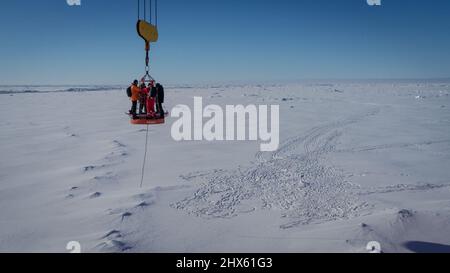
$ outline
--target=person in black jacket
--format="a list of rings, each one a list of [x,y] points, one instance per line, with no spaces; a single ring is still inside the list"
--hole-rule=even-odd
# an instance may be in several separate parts
[[[164,117],[165,116],[165,112],[162,105],[164,102],[164,95],[165,97],[164,91],[164,87],[159,83],[157,83],[156,86],[156,112],[160,114],[160,117]]]

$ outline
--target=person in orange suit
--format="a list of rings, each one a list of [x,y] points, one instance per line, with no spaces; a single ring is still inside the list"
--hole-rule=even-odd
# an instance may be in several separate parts
[[[132,107],[130,111],[130,115],[133,115],[133,118],[135,118],[137,114],[137,103],[139,99],[140,89],[138,86],[138,82],[136,79],[131,86],[131,91],[132,95],[130,99],[131,99],[132,103]]]

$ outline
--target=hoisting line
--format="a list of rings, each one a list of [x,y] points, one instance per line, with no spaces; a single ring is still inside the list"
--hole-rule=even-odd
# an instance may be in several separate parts
[[[146,139],[145,150],[143,162],[142,168],[141,179],[140,188],[144,187],[143,186],[144,177],[145,173],[145,168],[147,156],[148,146],[149,127],[149,126],[150,125],[147,125],[146,134]]]
[[[142,168],[141,176],[140,189],[141,187],[142,189],[145,175],[146,160],[147,161],[148,146],[149,130],[149,125],[147,125],[146,133],[146,137],[145,150]],[[145,71],[146,69],[146,74],[144,78],[148,76],[151,78],[149,74],[149,65],[150,57],[149,59],[150,43],[146,42],[146,64]],[[157,27],[158,21],[158,13],[157,15],[158,9],[158,2],[159,1],[155,0],[155,24]],[[144,0],[144,20],[146,20],[147,10],[147,0]],[[152,20],[152,10],[153,2],[154,1],[150,0],[150,23]],[[140,0],[138,0],[138,21],[140,18],[140,9],[141,3],[140,5]]]

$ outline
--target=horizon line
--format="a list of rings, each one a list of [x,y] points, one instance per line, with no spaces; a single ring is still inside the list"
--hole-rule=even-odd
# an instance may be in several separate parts
[[[441,77],[419,78],[319,78],[297,79],[273,80],[262,80],[258,81],[254,80],[232,80],[227,82],[223,81],[199,82],[194,82],[166,83],[166,85],[202,85],[245,84],[259,84],[263,83],[268,84],[280,84],[309,82],[324,81],[346,82],[350,82],[391,81],[450,81],[450,76],[448,77]],[[31,83],[21,84],[10,83],[6,84],[0,84],[0,86],[56,86],[54,87],[63,86],[120,86],[127,85],[130,83],[110,83],[106,84],[102,83]]]

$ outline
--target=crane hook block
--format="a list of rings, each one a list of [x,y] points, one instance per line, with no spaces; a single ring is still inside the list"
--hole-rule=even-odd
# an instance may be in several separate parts
[[[137,23],[137,31],[140,37],[144,39],[147,43],[153,42],[157,42],[158,40],[158,32],[157,27],[143,20],[139,20]]]

